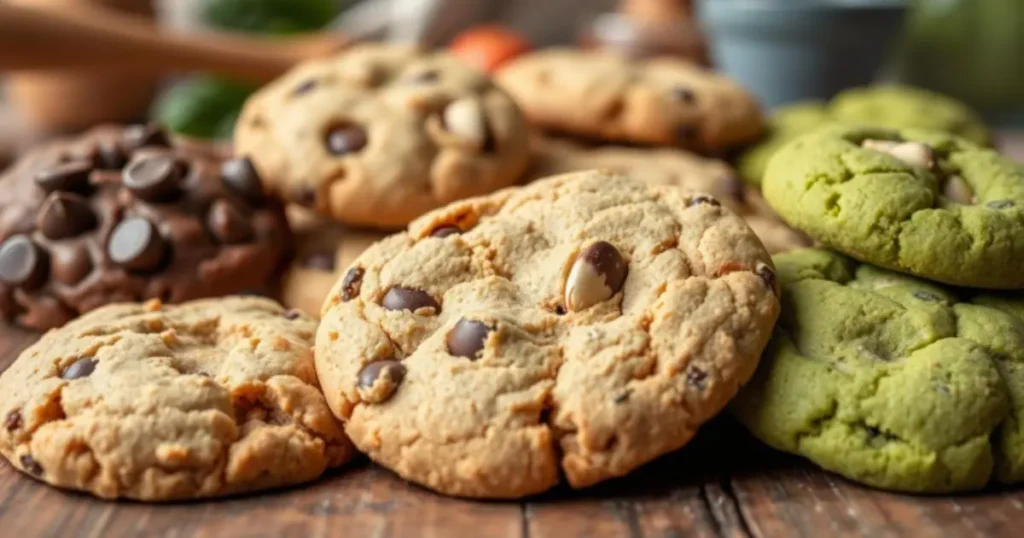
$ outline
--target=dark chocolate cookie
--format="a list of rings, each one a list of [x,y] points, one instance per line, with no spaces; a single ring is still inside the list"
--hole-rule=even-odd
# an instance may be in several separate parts
[[[58,326],[84,312],[108,303],[158,298],[168,303],[255,290],[266,291],[287,261],[291,236],[281,204],[265,196],[258,176],[248,160],[223,161],[173,144],[162,129],[154,126],[98,127],[79,137],[54,142],[27,154],[0,178],[0,316],[36,330]]]

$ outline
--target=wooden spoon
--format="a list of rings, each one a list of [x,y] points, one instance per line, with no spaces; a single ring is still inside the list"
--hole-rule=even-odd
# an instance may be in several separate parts
[[[0,70],[86,70],[93,72],[108,69],[127,74],[161,76],[171,72],[210,71],[229,77],[261,82],[272,80],[297,63],[309,58],[333,53],[347,45],[348,39],[334,33],[322,33],[300,38],[261,39],[219,34],[181,35],[161,32],[155,25],[143,18],[86,3],[77,4],[74,9],[22,5],[0,2]]]

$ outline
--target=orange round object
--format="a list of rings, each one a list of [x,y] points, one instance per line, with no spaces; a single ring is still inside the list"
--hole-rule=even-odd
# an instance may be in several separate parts
[[[492,25],[474,27],[456,36],[449,45],[449,51],[471,65],[489,73],[493,72],[506,62],[530,50],[532,46],[520,35],[506,28]]]

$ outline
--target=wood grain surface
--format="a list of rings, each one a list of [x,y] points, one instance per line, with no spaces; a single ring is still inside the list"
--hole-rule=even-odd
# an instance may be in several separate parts
[[[273,537],[526,537],[533,538],[664,537],[872,537],[1007,537],[1024,535],[1024,488],[994,489],[975,494],[931,497],[890,494],[857,485],[798,460],[766,449],[726,417],[706,426],[692,445],[645,466],[629,476],[578,492],[562,488],[522,502],[480,502],[446,498],[404,482],[387,471],[362,461],[332,473],[308,486],[223,500],[157,505],[105,501],[48,487],[14,470],[6,461],[0,465],[0,536],[13,538],[154,536],[172,538]],[[11,329],[0,329],[0,371],[5,368],[36,335]],[[1004,149],[1024,161],[1024,134],[1003,135]]]

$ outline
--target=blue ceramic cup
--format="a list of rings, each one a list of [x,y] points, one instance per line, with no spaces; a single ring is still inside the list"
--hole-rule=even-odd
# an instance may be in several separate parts
[[[870,84],[897,43],[907,12],[907,0],[701,0],[698,5],[700,19],[711,42],[712,53],[717,66],[756,94],[763,104],[772,107],[796,101],[827,99],[845,88]]]

